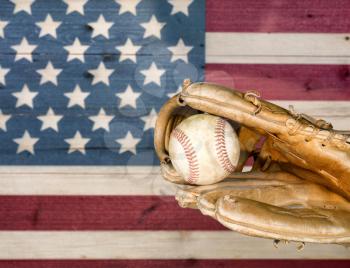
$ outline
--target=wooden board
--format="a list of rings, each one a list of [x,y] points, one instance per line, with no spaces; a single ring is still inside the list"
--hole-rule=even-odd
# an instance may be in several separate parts
[[[324,0],[306,0],[300,1],[278,0],[266,0],[262,1],[250,0],[206,0],[207,13],[206,28],[208,32],[263,32],[268,33],[272,32],[309,33],[345,33],[349,31],[350,20],[349,16],[350,4],[348,0],[336,0],[332,1]]]
[[[97,232],[66,232],[62,231],[56,232],[0,232],[0,239],[4,242],[0,244],[0,259],[16,258],[21,259],[245,259],[249,258],[268,259],[284,258],[293,259],[298,258],[339,259],[350,258],[349,252],[345,247],[334,245],[309,245],[302,251],[296,251],[297,244],[282,245],[278,251],[274,248],[271,240],[259,239],[248,237],[229,231],[212,232],[186,231],[149,231]]]
[[[0,159],[0,191],[0,266],[9,267],[141,267],[270,267],[276,265],[287,267],[305,266],[319,268],[349,265],[345,262],[272,262],[271,259],[350,259],[350,250],[337,245],[306,245],[305,251],[297,252],[295,243],[283,245],[276,251],[271,241],[244,236],[226,230],[218,223],[194,210],[179,208],[173,198],[176,187],[162,180],[153,150],[153,129],[141,120],[154,108],[157,112],[170,95],[177,91],[183,78],[212,81],[242,90],[258,89],[263,97],[287,108],[292,104],[296,111],[331,121],[336,129],[348,129],[350,112],[349,70],[350,54],[350,2],[345,0],[264,1],[248,0],[197,0],[186,10],[186,0],[176,0],[185,13],[172,14],[172,5],[167,1],[141,1],[134,13],[128,12],[121,15],[121,4],[111,0],[88,1],[81,12],[70,12],[64,1],[37,1],[27,10],[14,14],[15,4],[6,0],[0,0],[0,20],[12,20],[3,33],[0,28],[0,69],[10,69],[0,84],[0,110],[14,116],[1,131],[0,147],[5,150]],[[18,139],[28,127],[28,122],[32,123],[32,136],[41,138],[34,155],[26,152],[15,158],[18,147],[5,131],[16,131]],[[135,136],[146,141],[137,147],[138,157],[131,154],[117,155],[120,147],[114,140],[122,137],[131,124]],[[70,147],[64,140],[72,137],[77,129],[94,140],[83,148],[92,159],[77,151],[66,161],[60,161]],[[60,133],[51,130],[41,131],[42,123],[37,117],[46,114],[49,107],[64,118],[59,125]],[[145,30],[140,24],[149,20],[152,12],[160,22],[168,23],[161,32],[163,38],[150,37],[144,38]],[[57,37],[40,36],[41,29],[36,23],[44,20],[48,13],[56,20],[65,19],[55,33]],[[88,118],[97,114],[101,107],[115,119],[109,126],[112,134],[102,129],[95,131],[93,122]],[[189,53],[177,52],[174,57],[188,57],[189,65],[180,61],[172,62],[169,47],[176,45],[180,37],[194,47]],[[33,101],[33,107],[18,106],[14,95],[22,89],[25,83],[32,92],[40,93]],[[158,83],[145,84],[146,77],[140,73],[153,62],[166,71]],[[129,83],[140,96],[134,107],[121,107],[122,100],[115,95],[124,91]],[[93,37],[95,28],[90,25],[103,13],[106,21],[115,22],[106,36]],[[78,83],[84,92],[90,93],[81,106],[70,107],[66,93],[71,93]],[[143,49],[129,55],[138,61],[123,60],[117,47],[125,44],[127,37]],[[39,71],[49,63],[62,71],[57,77],[57,81],[44,83]],[[95,77],[90,73],[101,63],[113,71],[105,82],[94,83]],[[84,52],[76,51],[71,55],[62,47],[71,45],[76,38],[89,48]],[[24,37],[36,46],[32,54],[22,49],[16,54],[14,48]],[[16,56],[29,57],[32,61],[16,60]],[[148,80],[156,80],[156,74],[148,74]],[[69,60],[70,56],[81,56],[80,59]],[[52,133],[62,141],[55,143]],[[47,166],[48,162],[65,165]],[[246,259],[262,259],[266,261],[250,261]],[[22,0],[17,5],[25,5],[27,1]],[[204,29],[204,5],[206,10]],[[46,144],[45,151],[40,146]]]

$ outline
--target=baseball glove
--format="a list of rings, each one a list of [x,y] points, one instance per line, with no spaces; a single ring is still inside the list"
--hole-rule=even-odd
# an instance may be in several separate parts
[[[322,243],[331,243],[346,244],[350,243],[350,132],[333,130],[332,125],[323,120],[317,120],[304,114],[297,114],[292,108],[288,110],[261,99],[257,92],[251,91],[244,93],[221,86],[207,83],[195,83],[185,80],[182,91],[167,102],[160,111],[155,130],[155,148],[161,163],[161,172],[165,179],[180,186],[176,196],[180,206],[199,209],[203,214],[213,217],[229,229],[248,235],[278,240]],[[204,112],[225,118],[237,127],[241,151],[239,162],[234,173],[221,182],[212,185],[202,186],[189,185],[173,168],[168,152],[170,133],[180,122],[189,116]],[[249,172],[242,172],[249,157],[255,159],[252,168]]]

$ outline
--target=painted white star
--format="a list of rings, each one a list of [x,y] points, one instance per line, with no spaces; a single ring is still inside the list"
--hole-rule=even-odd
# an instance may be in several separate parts
[[[26,59],[31,62],[32,62],[32,53],[36,48],[38,46],[34,45],[30,45],[25,37],[23,37],[19,45],[13,45],[12,48],[13,49],[17,52],[16,53],[15,61],[17,61],[21,59]]]
[[[168,93],[167,95],[170,99],[171,98],[176,95],[182,91],[182,87],[181,84],[175,92]]]
[[[24,151],[27,151],[31,153],[31,154],[35,154],[34,149],[34,145],[38,142],[39,138],[31,137],[28,131],[26,130],[21,138],[19,138],[13,139],[14,142],[18,144],[17,153],[18,154]]]
[[[142,38],[146,38],[153,35],[154,36],[160,39],[161,37],[161,30],[164,26],[167,23],[160,23],[155,16],[154,14],[149,21],[144,23],[139,24],[145,29],[144,37]]]
[[[120,52],[120,61],[122,61],[128,59],[136,63],[136,55],[139,50],[142,46],[138,46],[134,45],[130,38],[128,38],[123,46],[116,46],[116,50],[117,48]]]
[[[120,15],[124,13],[129,12],[134,15],[136,16],[137,15],[136,10],[136,6],[142,1],[140,0],[115,0],[117,4],[119,4],[120,5],[119,14]]]
[[[167,2],[173,6],[172,10],[171,15],[175,14],[179,12],[181,12],[187,16],[189,15],[188,8],[191,4],[192,4],[193,0],[184,0],[178,1],[180,0],[172,0]]]
[[[51,62],[49,61],[44,69],[40,69],[36,71],[41,75],[40,85],[46,83],[46,82],[50,82],[54,84],[55,85],[57,85],[57,77],[62,71],[62,69],[55,69]]]
[[[16,107],[19,107],[23,105],[26,105],[32,108],[33,108],[33,100],[38,94],[38,92],[31,92],[27,86],[26,84],[25,84],[20,92],[16,92],[11,94],[16,98],[17,98]]]
[[[7,127],[6,125],[7,121],[11,118],[11,115],[3,114],[1,110],[0,111],[0,129],[5,130],[3,131],[7,131]]]
[[[85,99],[91,94],[87,92],[82,92],[81,87],[80,89],[79,85],[76,85],[75,89],[72,92],[63,94],[68,98],[69,98],[68,108],[73,107],[71,106],[77,105],[85,109]]]
[[[5,77],[10,70],[11,69],[3,68],[0,66],[0,84],[6,85],[5,84]]]
[[[64,47],[68,52],[68,61],[75,59],[77,59],[81,61],[82,62],[84,62],[84,54],[89,47],[88,45],[82,45],[78,38],[76,38],[73,43],[73,44],[68,46],[64,46]]]
[[[129,130],[124,138],[116,139],[116,142],[120,144],[121,146],[119,150],[119,152],[120,154],[128,151],[133,152],[131,153],[136,154],[136,146],[140,141],[142,139],[136,138],[135,139]]]
[[[188,62],[188,54],[193,48],[193,46],[186,46],[181,38],[180,38],[176,46],[172,46],[168,48],[172,53],[171,61],[173,62],[179,59],[179,60],[183,60],[184,62]]]
[[[161,77],[165,72],[165,70],[163,69],[158,69],[155,63],[153,61],[152,63],[148,69],[143,70],[139,71],[145,76],[145,79],[144,84],[147,84],[153,82],[158,85],[160,86],[161,84]]]
[[[49,108],[46,114],[47,115],[39,116],[38,115],[38,119],[43,122],[42,123],[41,131],[45,130],[50,128],[58,132],[58,123],[63,117],[64,116],[56,115],[52,109],[53,108]]]
[[[0,21],[0,37],[4,38],[4,31],[5,27],[9,24],[8,23],[7,21]]]
[[[76,151],[78,151],[82,153],[83,154],[85,154],[85,148],[86,144],[91,140],[88,138],[84,138],[79,131],[77,131],[74,136],[73,138],[65,139],[66,142],[70,145],[68,153],[72,153]]]
[[[55,21],[53,19],[50,14],[48,14],[45,19],[45,21],[37,22],[36,25],[41,28],[39,36],[40,37],[47,35],[51,35],[52,37],[57,38],[57,32],[56,34],[57,29],[61,24],[61,22]]]
[[[104,63],[101,62],[97,68],[98,69],[89,70],[88,72],[94,76],[93,78],[92,85],[96,84],[100,82],[104,83],[107,85],[109,85],[109,76],[115,71],[112,69],[107,69],[104,64]]]
[[[146,130],[154,128],[156,123],[157,117],[158,116],[156,110],[153,108],[149,114],[150,115],[141,117],[141,120],[145,122],[144,129],[142,130],[146,131]]]
[[[109,129],[109,125],[112,120],[113,120],[114,116],[112,115],[106,115],[105,110],[101,108],[98,114],[94,116],[90,116],[89,119],[94,122],[93,128],[93,132],[94,131],[100,128],[104,129],[107,131],[111,130]]]
[[[122,93],[118,93],[115,95],[121,99],[120,105],[119,103],[119,108],[125,107],[125,106],[129,105],[134,108],[136,109],[137,107],[137,103],[136,105],[137,99],[141,94],[141,93],[134,92],[130,85],[129,85],[126,90]]]
[[[101,35],[107,38],[109,38],[109,29],[112,27],[113,23],[114,22],[107,22],[104,17],[103,15],[100,15],[96,22],[89,23],[89,27],[90,25],[93,29],[92,38],[97,37],[95,36]]]
[[[15,14],[21,11],[28,12],[26,13],[31,14],[31,6],[35,0],[10,0],[14,5],[15,3],[14,14]]]
[[[82,15],[84,15],[84,5],[89,1],[87,0],[63,0],[67,5],[68,6],[67,9],[66,14],[72,13],[73,12],[77,12],[81,14]]]

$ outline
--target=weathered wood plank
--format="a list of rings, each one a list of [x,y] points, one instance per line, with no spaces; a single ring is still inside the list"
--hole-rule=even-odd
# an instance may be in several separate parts
[[[350,57],[350,35],[346,33],[333,34],[331,33],[232,33],[210,32],[206,34],[206,63],[252,63],[301,64],[348,64]]]
[[[260,91],[263,99],[280,100],[307,100],[311,101],[320,100],[335,100],[342,101],[350,99],[350,67],[347,65],[299,65],[277,64],[210,64],[206,66],[206,80],[222,84],[245,91],[246,90],[254,89]]]
[[[3,114],[13,115],[9,126],[20,129],[25,123],[30,121],[39,126],[41,122],[36,120],[37,116],[46,114],[50,107],[56,113],[64,116],[60,124],[68,127],[69,123],[91,125],[93,121],[87,120],[87,116],[97,115],[102,107],[107,115],[115,115],[115,127],[117,122],[133,125],[142,122],[140,117],[149,115],[151,109],[159,109],[168,98],[168,94],[176,92],[182,81],[190,75],[195,80],[199,79],[200,74],[193,66],[188,69],[188,65],[184,63],[173,64],[169,63],[170,55],[156,57],[148,56],[140,56],[142,64],[137,65],[129,60],[118,62],[119,55],[95,55],[85,56],[85,60],[89,64],[83,65],[78,59],[67,63],[65,54],[62,58],[59,54],[54,56],[42,55],[33,55],[34,64],[23,60],[13,63],[9,58],[15,56],[8,56],[0,60],[1,68],[5,68],[10,70],[4,78],[4,84],[0,83],[0,107]],[[53,67],[62,71],[56,76],[57,86],[51,82],[40,84],[43,77],[38,72],[46,67],[49,61]],[[31,92],[38,95],[33,98],[32,106],[17,104],[18,100],[15,95],[22,91],[25,84]],[[106,68],[111,73],[106,81],[95,83],[93,73],[97,68],[102,59]],[[146,76],[141,73],[150,68],[155,59],[156,68],[164,72],[160,77],[159,85],[146,81],[157,81],[159,77],[155,74]],[[78,84],[86,96],[85,100],[79,101],[79,96],[68,97],[76,88]],[[130,86],[134,93],[139,95],[134,102],[131,98],[135,95],[121,95]],[[195,54],[191,60],[195,61],[202,60]]]
[[[346,0],[334,0],[336,1],[320,0],[316,1],[312,0],[297,1],[281,0],[277,1],[271,0],[260,1],[252,0],[222,0],[218,1],[214,0],[206,0],[206,10],[207,14],[206,21],[206,25],[207,31],[213,32],[217,31],[222,32],[319,32],[336,32],[340,33],[349,31],[350,19],[348,15],[350,11],[350,3]]]
[[[346,33],[221,33],[206,32],[206,63],[257,63],[320,64],[348,64],[350,55],[349,42],[350,35]],[[83,54],[87,56],[90,61],[95,62],[99,62],[102,57],[111,62],[118,60],[120,52],[116,47],[125,44],[126,38],[118,42],[107,40],[100,42],[93,42],[87,50]],[[74,40],[65,44],[60,44],[53,40],[40,40],[40,46],[36,47],[33,53],[33,58],[40,62],[40,57],[49,57],[61,61],[66,59],[68,52],[63,46],[71,45]],[[153,56],[168,59],[171,55],[170,51],[165,47],[177,45],[178,39],[174,39],[172,44],[166,44],[162,41],[154,41],[144,44],[140,42],[134,41],[135,45],[144,46],[136,53],[140,57],[146,57]],[[7,44],[6,38],[0,45],[0,56],[5,57],[9,55],[9,62],[15,55],[15,51],[10,47],[20,42]],[[189,55],[195,58],[201,56],[203,44],[199,43],[194,45]],[[90,44],[82,42],[84,46]],[[178,55],[184,55],[184,53],[178,53]],[[7,61],[3,60],[6,66]],[[22,53],[27,54],[24,50]],[[32,44],[39,44],[35,42]]]
[[[1,196],[0,201],[1,205],[0,210],[0,230],[5,231],[30,231],[51,230],[55,231],[62,230],[62,231],[93,230],[99,231],[106,230],[226,230],[223,226],[209,217],[202,215],[198,210],[186,209],[181,208],[173,196],[133,196],[129,193],[125,192],[126,196],[16,196]]]
[[[160,175],[158,166],[147,166],[143,167],[131,166],[89,166],[85,167],[79,166],[69,167],[57,166],[45,166],[41,167],[33,166],[0,166],[0,195],[99,195],[174,195],[176,186],[166,182]]]
[[[160,173],[159,166],[152,166],[147,166],[48,166],[0,166],[0,195],[11,196],[17,196],[34,195],[39,196],[62,195],[103,196],[172,196],[176,193],[177,186],[166,181],[162,177]],[[251,167],[247,167],[243,170],[247,171]]]
[[[290,268],[300,267],[317,268],[326,268],[330,267],[337,268],[348,268],[348,260],[292,260],[288,259],[284,260],[266,260],[256,259],[244,260],[240,259],[212,260],[206,260],[180,259],[176,260],[172,259],[160,260],[148,260],[143,260],[41,260],[0,260],[0,265],[9,268],[53,268],[62,267],[97,268],[124,267],[127,268],[141,267],[146,268],[160,268],[164,267],[171,268],[210,268],[214,267],[227,268],[237,267],[254,268],[258,267],[261,268],[279,267]]]
[[[343,56],[332,57],[334,56],[295,56],[296,55],[288,56],[271,55],[266,56],[254,55],[243,55],[245,56],[237,55],[233,56],[233,55],[222,56],[212,55],[207,56],[208,63],[229,64],[302,64],[325,65],[329,64],[340,65],[350,65],[350,56],[341,57]]]
[[[340,259],[349,258],[350,252],[344,247],[337,245],[326,245],[308,244],[303,251],[297,251],[294,243],[282,247],[278,250],[274,249],[271,240],[267,240],[248,237],[229,231],[210,232],[190,231],[130,231],[104,231],[94,232],[90,231],[78,232],[80,231],[70,232],[61,231],[57,232],[27,231],[21,232],[16,231],[12,232],[0,232],[0,259],[127,259],[243,259],[247,258],[264,259],[285,259],[306,258],[329,259]]]
[[[120,6],[117,2],[112,0],[96,1],[89,1],[84,6],[84,16],[78,12],[67,13],[67,6],[63,1],[53,0],[42,2],[36,1],[31,7],[33,17],[25,13],[16,13],[15,17],[13,14],[14,5],[9,1],[1,0],[0,19],[7,21],[11,19],[11,23],[5,27],[5,38],[0,42],[7,46],[18,43],[22,39],[23,35],[36,43],[40,40],[46,42],[52,47],[58,45],[63,46],[71,44],[77,36],[82,43],[91,46],[90,53],[96,48],[95,52],[102,48],[114,47],[125,43],[128,36],[139,45],[145,45],[155,43],[169,45],[175,45],[180,37],[187,36],[196,36],[201,35],[205,31],[204,24],[200,26],[196,23],[192,23],[191,19],[203,17],[204,1],[196,1],[190,6],[191,18],[183,16],[169,16],[173,6],[167,1],[144,1],[136,6],[137,17],[130,13],[124,13],[119,16]],[[149,21],[151,13],[155,15],[158,21],[166,24],[162,29],[162,35],[167,37],[161,41],[154,38],[142,38],[145,32],[145,28],[141,24]],[[45,20],[47,14],[50,14],[54,21],[59,21],[63,23],[57,28],[57,39],[47,35],[39,38],[40,28],[36,23]],[[96,21],[102,13],[106,21],[114,23],[108,31],[108,38],[102,36],[92,37],[94,29],[89,24]],[[200,46],[202,38],[192,40]],[[183,27],[186,27],[186,32],[179,30]]]

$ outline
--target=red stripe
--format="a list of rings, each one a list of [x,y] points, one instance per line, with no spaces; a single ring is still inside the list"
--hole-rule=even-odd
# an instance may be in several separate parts
[[[266,99],[283,100],[350,100],[350,67],[343,65],[295,65],[263,64],[208,64],[206,67],[206,81],[218,83],[244,91],[248,90],[255,89],[262,93],[262,97]]]
[[[127,268],[134,268],[138,267],[149,268],[161,268],[165,267],[170,268],[186,267],[197,268],[207,268],[218,267],[223,268],[227,267],[252,268],[272,268],[270,267],[279,268],[301,268],[305,267],[312,268],[326,268],[330,267],[335,268],[342,268],[349,267],[349,260],[327,260],[323,261],[319,260],[198,260],[190,259],[188,260],[67,260],[57,261],[53,260],[41,261],[37,260],[31,261],[0,261],[0,266],[8,268],[59,268],[63,267],[76,268],[116,268],[120,267]]]
[[[250,0],[206,0],[206,30],[210,32],[309,32],[336,33],[348,32],[350,25],[350,1],[346,0],[317,0],[319,1],[311,0],[296,1],[284,0],[266,0],[262,1]]]
[[[0,230],[224,230],[225,228],[211,218],[204,216],[197,210],[187,209],[180,208],[173,197],[165,196],[160,197],[150,196],[50,196],[2,196],[0,199]]]

